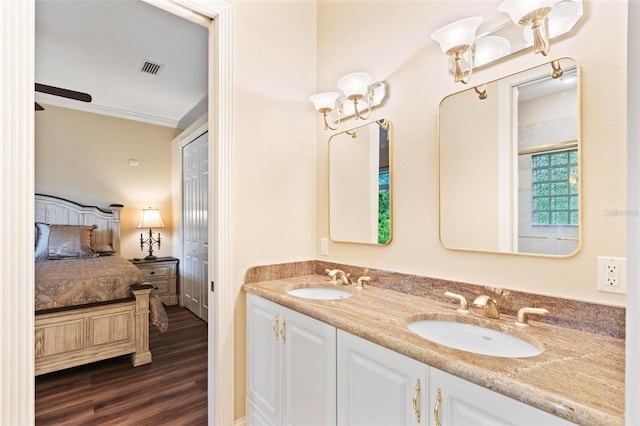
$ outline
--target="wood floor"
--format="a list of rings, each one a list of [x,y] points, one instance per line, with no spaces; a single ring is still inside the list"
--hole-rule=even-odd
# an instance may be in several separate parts
[[[169,330],[161,335],[155,327],[150,328],[150,347],[153,357],[153,363],[135,368],[131,366],[130,355],[44,375],[36,378],[35,412],[37,425],[207,425],[207,325],[189,311],[178,306],[166,307],[169,318]]]

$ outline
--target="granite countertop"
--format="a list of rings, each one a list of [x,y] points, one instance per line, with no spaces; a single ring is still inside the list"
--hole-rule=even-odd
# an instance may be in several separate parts
[[[448,301],[410,295],[391,290],[369,287],[358,289],[353,285],[338,287],[353,294],[350,298],[339,300],[311,300],[288,295],[287,290],[300,287],[334,286],[325,275],[307,275],[298,277],[244,284],[243,291],[255,294],[407,356],[431,366],[576,423],[584,425],[624,424],[625,341],[621,339],[541,323],[532,318],[530,327],[517,327],[513,316],[501,315],[500,319],[484,318],[480,309],[472,308],[472,312],[466,315],[455,312],[457,306]],[[442,318],[455,317],[463,321],[507,332],[544,349],[542,354],[529,358],[505,358],[474,354],[433,343],[411,332],[405,325],[413,320],[435,316]]]

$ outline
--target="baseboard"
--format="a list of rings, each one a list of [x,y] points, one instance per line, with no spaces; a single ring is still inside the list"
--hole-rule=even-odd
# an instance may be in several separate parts
[[[234,426],[246,426],[246,417],[245,417],[238,419],[234,421]]]

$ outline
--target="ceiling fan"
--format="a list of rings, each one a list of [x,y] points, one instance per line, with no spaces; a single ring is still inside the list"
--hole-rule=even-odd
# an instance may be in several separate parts
[[[86,93],[71,90],[37,83],[35,83],[35,91],[52,95],[80,101],[85,102],[92,102],[92,96]],[[38,111],[45,110],[42,106],[35,101],[35,110]]]

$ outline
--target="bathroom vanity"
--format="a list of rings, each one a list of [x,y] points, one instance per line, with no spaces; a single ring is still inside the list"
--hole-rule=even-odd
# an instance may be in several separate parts
[[[483,318],[481,310],[465,315],[456,313],[456,305],[447,301],[415,296],[375,287],[340,286],[339,290],[350,294],[348,298],[331,300],[308,299],[289,294],[289,290],[308,287],[331,287],[326,276],[308,275],[244,284],[247,294],[247,424],[355,424],[460,425],[472,422],[482,424],[623,424],[624,378],[624,340],[550,325],[533,320],[530,327],[515,327],[513,316],[502,315],[499,319]],[[533,343],[542,349],[541,355],[524,358],[479,355],[441,345],[425,339],[409,330],[407,325],[418,318],[448,318],[477,324],[514,335]]]

